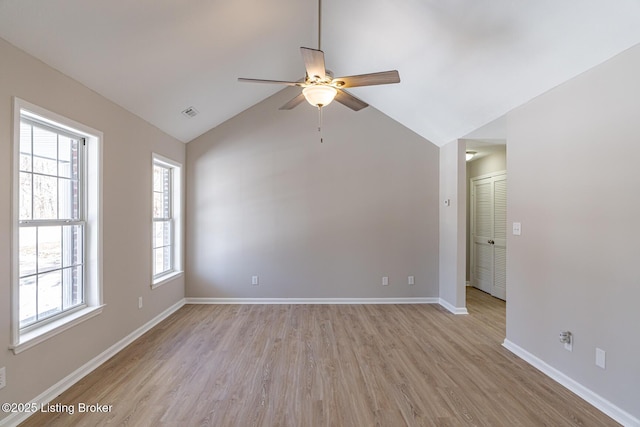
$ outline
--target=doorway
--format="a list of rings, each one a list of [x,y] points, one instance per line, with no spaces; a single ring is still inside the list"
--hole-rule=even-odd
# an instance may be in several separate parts
[[[467,183],[467,203],[466,276],[467,286],[473,286],[503,300],[507,299],[506,280],[506,239],[507,235],[506,210],[507,185],[506,174],[506,139],[478,140],[466,139],[466,150],[475,152],[475,156],[466,162]],[[480,214],[472,217],[474,213]]]

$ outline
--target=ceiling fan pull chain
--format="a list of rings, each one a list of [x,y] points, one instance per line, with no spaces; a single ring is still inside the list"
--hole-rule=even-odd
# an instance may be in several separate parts
[[[320,142],[323,143],[322,128],[322,107],[320,104],[318,107],[319,117],[318,126],[318,130],[320,137]]]

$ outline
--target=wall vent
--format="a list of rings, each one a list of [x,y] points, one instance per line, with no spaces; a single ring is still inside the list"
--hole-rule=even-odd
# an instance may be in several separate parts
[[[192,118],[196,116],[199,112],[193,107],[188,107],[188,108],[182,111],[182,115],[186,116],[184,117]]]

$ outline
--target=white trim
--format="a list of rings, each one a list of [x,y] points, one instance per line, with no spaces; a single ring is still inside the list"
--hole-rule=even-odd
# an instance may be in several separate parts
[[[11,325],[11,345],[18,345],[20,340],[19,317],[19,285],[19,264],[17,255],[19,252],[19,229],[18,225],[19,217],[19,199],[20,189],[19,180],[16,176],[19,170],[19,151],[16,147],[20,140],[20,131],[21,110],[25,104],[20,98],[14,97],[13,114],[13,138],[11,142],[13,160],[11,164],[11,187],[12,195],[11,208],[12,212],[11,223],[11,283],[10,287],[11,297],[11,315],[10,319]]]
[[[465,307],[456,307],[451,304],[447,301],[442,298],[439,298],[438,301],[439,304],[450,312],[457,315],[465,315],[469,314],[467,308]]]
[[[155,152],[152,152],[153,162],[154,163],[159,163],[169,168],[181,168],[182,164],[176,161]]]
[[[11,349],[17,354],[81,322],[101,313],[103,305],[102,284],[102,234],[102,144],[104,136],[102,132],[81,123],[28,102],[17,97],[13,97],[13,138],[12,144],[13,158],[11,174],[12,184],[12,202],[11,281]],[[16,177],[19,167],[20,120],[23,115],[87,138],[87,143],[84,150],[83,169],[85,222],[90,225],[85,229],[85,245],[86,257],[84,267],[85,274],[84,295],[87,308],[61,316],[59,320],[35,328],[31,331],[21,333],[19,326],[19,268],[18,264],[19,200],[19,181]]]
[[[506,175],[507,174],[507,170],[499,170],[501,171],[496,171],[481,175],[475,176],[470,178],[471,183],[475,180],[479,180],[481,179],[490,178],[496,176]]]
[[[20,343],[9,347],[14,354],[18,354],[40,343],[73,327],[102,313],[104,305],[88,307],[63,317],[55,321],[46,324],[37,328],[30,332],[22,333]]]
[[[419,297],[393,298],[205,298],[189,297],[185,299],[185,304],[439,304],[439,298]]]
[[[640,420],[612,403],[545,362],[521,347],[505,338],[502,345],[507,349],[540,371],[568,389],[622,425],[629,427],[640,427]]]
[[[46,404],[54,399],[122,350],[149,330],[181,308],[186,302],[182,299],[140,327],[70,374],[30,401],[35,402],[38,406]],[[0,421],[0,427],[9,426],[16,426],[28,418],[33,413],[13,413]]]
[[[85,137],[94,137],[98,136],[102,139],[103,135],[102,132],[69,118],[43,108],[17,97],[14,97],[14,111],[18,111],[18,124],[20,111],[23,110],[27,116],[36,116],[38,120],[44,121],[45,123],[49,123],[56,127],[60,127],[69,131],[75,134],[79,133]],[[17,130],[19,133],[19,128]]]
[[[153,175],[153,167],[157,164],[171,169],[171,210],[172,228],[173,268],[169,273],[156,277],[153,276],[153,264],[155,260],[153,256],[153,250],[150,251],[151,255],[151,289],[155,289],[167,283],[183,274],[184,258],[184,216],[183,212],[184,194],[183,184],[184,180],[184,168],[182,164],[157,153],[152,151],[151,174],[151,183],[152,195],[154,186]],[[151,238],[152,248],[153,246],[153,232],[152,230]],[[151,221],[153,224],[153,212],[151,212]]]
[[[172,272],[164,275],[158,278],[154,281],[152,282],[151,289],[155,289],[175,279],[183,276],[185,272],[181,271],[174,271]]]

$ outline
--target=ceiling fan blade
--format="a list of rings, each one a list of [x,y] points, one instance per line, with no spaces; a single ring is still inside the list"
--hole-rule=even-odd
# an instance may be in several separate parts
[[[320,80],[324,79],[326,74],[324,55],[323,51],[304,47],[300,48],[302,54],[306,69],[308,77],[312,79],[315,77]]]
[[[288,81],[270,80],[259,79],[243,78],[238,78],[239,83],[240,82],[260,83],[275,84],[281,84],[289,86],[300,86],[303,84],[300,82],[292,82]]]
[[[399,83],[400,79],[399,74],[397,70],[373,73],[334,78],[332,82],[335,85],[340,88],[345,88],[363,86],[377,85]],[[341,81],[344,84],[340,84]]]
[[[281,110],[290,110],[294,108],[304,101],[305,101],[305,96],[301,93],[295,97],[278,109]]]
[[[340,103],[355,111],[358,111],[368,106],[368,104],[346,91],[342,90],[338,90],[336,95],[335,100]]]

